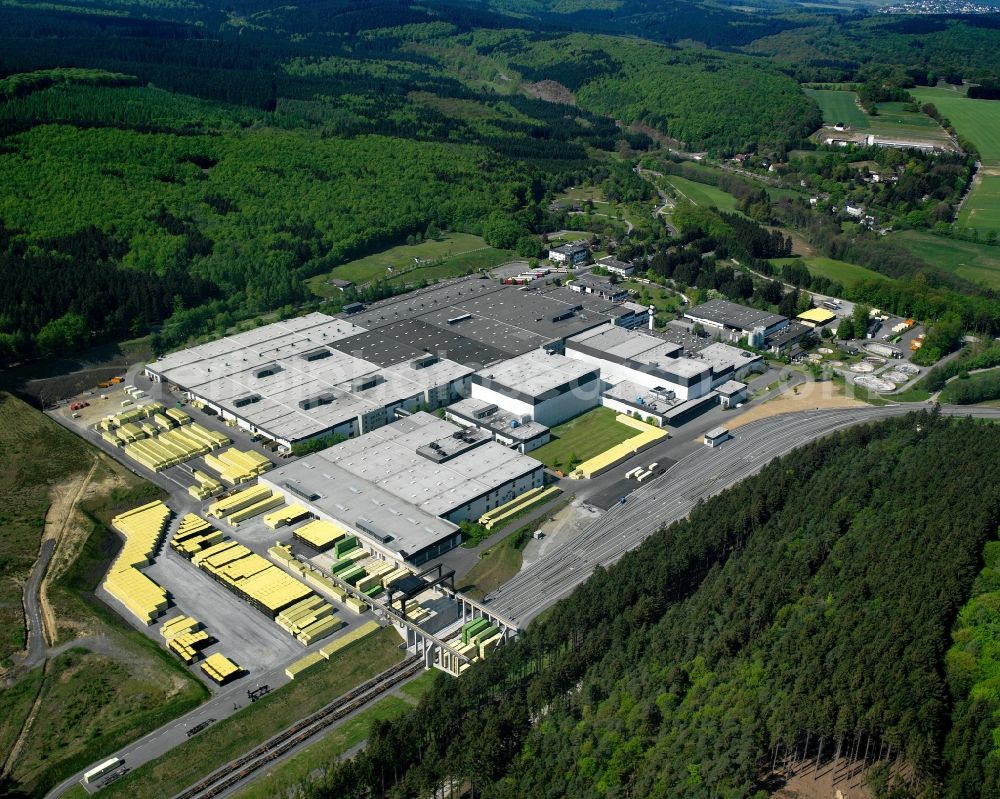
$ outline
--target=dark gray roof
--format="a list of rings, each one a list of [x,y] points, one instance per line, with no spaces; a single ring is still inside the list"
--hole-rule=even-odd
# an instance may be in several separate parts
[[[757,327],[769,328],[788,320],[786,317],[724,300],[712,300],[686,311],[685,316],[697,320],[704,320],[729,327],[749,331]]]

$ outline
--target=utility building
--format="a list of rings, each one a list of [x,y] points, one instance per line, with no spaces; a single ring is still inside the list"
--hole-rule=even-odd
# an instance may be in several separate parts
[[[472,376],[471,397],[499,407],[512,414],[522,422],[533,421],[549,428],[600,404],[602,385],[599,368],[540,349],[527,353],[479,371]]]

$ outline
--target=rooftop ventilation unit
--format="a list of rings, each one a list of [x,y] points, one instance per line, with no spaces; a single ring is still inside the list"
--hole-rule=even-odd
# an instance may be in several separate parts
[[[313,362],[331,357],[332,353],[328,348],[319,348],[300,354],[302,359],[307,362]]]
[[[303,499],[313,502],[320,499],[321,495],[313,491],[307,489],[297,482],[292,480],[286,480],[283,484],[284,488],[290,492]]]
[[[355,392],[359,392],[367,390],[385,382],[385,378],[381,375],[375,374],[373,375],[367,376],[355,379],[352,383],[351,389]]]
[[[283,371],[282,367],[277,364],[271,364],[254,371],[253,374],[255,378],[260,379],[271,376]]]
[[[262,399],[261,395],[257,394],[253,394],[235,399],[233,402],[234,407],[238,408],[242,408],[261,401]]]
[[[362,518],[356,520],[356,527],[380,543],[385,544],[393,540],[393,536],[379,528],[373,521]]]
[[[312,397],[304,399],[299,402],[299,407],[304,410],[308,410],[326,405],[333,404],[336,398],[332,393],[323,393]]]

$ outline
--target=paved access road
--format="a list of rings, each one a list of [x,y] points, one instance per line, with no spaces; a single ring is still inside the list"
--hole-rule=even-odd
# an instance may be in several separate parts
[[[681,460],[662,476],[630,494],[625,505],[616,505],[573,540],[550,552],[487,597],[487,604],[523,627],[539,613],[568,594],[588,577],[598,565],[610,565],[662,527],[687,516],[697,502],[717,494],[760,470],[772,460],[806,443],[855,424],[902,415],[920,409],[912,405],[809,411],[787,414],[749,424],[736,430],[733,439],[714,449],[702,447]],[[942,413],[1000,419],[1000,409],[941,406]]]

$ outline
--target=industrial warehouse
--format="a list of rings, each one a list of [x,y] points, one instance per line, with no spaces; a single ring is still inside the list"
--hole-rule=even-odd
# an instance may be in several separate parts
[[[529,490],[544,485],[543,464],[497,443],[481,431],[461,427],[420,411],[352,441],[348,441],[275,469],[260,479],[276,491],[290,493],[318,517],[354,529],[371,547],[395,559],[418,565],[462,543],[457,522],[475,519]]]

